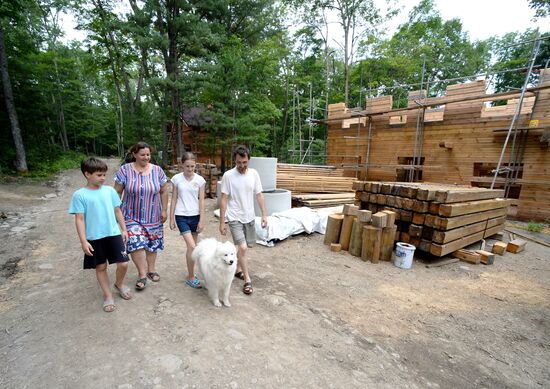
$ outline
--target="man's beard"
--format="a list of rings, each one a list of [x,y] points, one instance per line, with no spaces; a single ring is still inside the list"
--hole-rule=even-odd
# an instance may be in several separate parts
[[[237,167],[238,172],[242,174],[246,173],[247,167]]]

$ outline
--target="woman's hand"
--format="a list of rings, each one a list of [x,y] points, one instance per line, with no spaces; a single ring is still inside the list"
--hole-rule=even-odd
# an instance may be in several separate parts
[[[167,218],[167,212],[164,210],[162,210],[161,215],[161,224],[164,224],[166,222]]]

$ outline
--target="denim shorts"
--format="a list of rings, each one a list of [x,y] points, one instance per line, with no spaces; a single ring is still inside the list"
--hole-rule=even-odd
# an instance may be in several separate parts
[[[175,215],[175,219],[179,230],[182,235],[189,232],[196,233],[197,231],[198,224],[200,220],[200,215],[191,216],[187,216]]]

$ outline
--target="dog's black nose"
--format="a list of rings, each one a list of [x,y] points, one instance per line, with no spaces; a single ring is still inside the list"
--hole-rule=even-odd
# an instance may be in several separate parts
[[[230,259],[229,264],[232,265],[234,261],[232,259],[231,261]]]

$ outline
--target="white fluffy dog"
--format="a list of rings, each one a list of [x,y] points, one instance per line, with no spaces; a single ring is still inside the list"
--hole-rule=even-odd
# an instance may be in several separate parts
[[[209,238],[199,242],[193,251],[192,258],[198,266],[199,278],[204,281],[204,286],[208,291],[209,298],[216,307],[221,307],[220,298],[220,292],[222,292],[222,302],[226,307],[230,307],[229,297],[231,285],[237,266],[237,258],[235,246],[229,241],[224,243],[220,242],[213,238]]]

